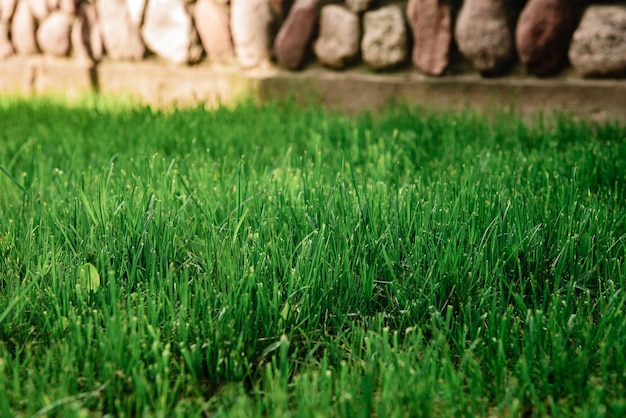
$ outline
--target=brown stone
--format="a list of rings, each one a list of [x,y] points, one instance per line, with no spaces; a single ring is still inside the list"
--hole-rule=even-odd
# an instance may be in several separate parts
[[[389,5],[373,11],[366,12],[363,17],[363,38],[361,44],[361,50],[363,61],[374,69],[378,70],[390,68],[406,61],[408,53],[407,48],[407,32],[403,12],[399,5]]]
[[[65,56],[69,53],[70,47],[70,34],[72,21],[66,13],[57,10],[51,13],[48,17],[43,20],[38,29],[36,34],[38,46],[44,54],[60,57]]]
[[[292,70],[298,69],[302,66],[305,55],[311,44],[312,40],[319,18],[319,0],[297,0],[290,10],[286,20],[279,30],[274,42],[274,52],[279,63],[285,67]]]
[[[11,24],[11,39],[16,52],[20,55],[30,55],[37,54],[39,51],[36,40],[36,21],[26,1],[19,1],[16,8]]]
[[[0,59],[6,58],[14,54],[14,50],[9,37],[9,27],[7,23],[0,21]]]
[[[407,7],[407,18],[413,34],[412,64],[416,67],[429,75],[441,75],[448,68],[450,57],[450,47],[452,38],[451,11],[450,3],[446,0],[409,0]]]
[[[132,23],[126,4],[126,0],[98,0],[96,3],[96,8],[99,19],[103,43],[109,57],[115,60],[139,60],[143,58],[145,51],[145,46],[141,37],[139,28]]]
[[[465,58],[469,60],[476,69],[485,75],[496,74],[505,69],[511,62],[514,57],[513,37],[509,24],[504,0],[465,0],[457,18],[455,30],[455,37],[459,50]]]
[[[271,51],[271,28],[274,18],[268,0],[231,0],[231,30],[237,58],[242,68],[265,67],[270,65]]]
[[[598,6],[589,6],[585,11],[579,26],[574,33],[569,51],[569,58],[572,65],[577,72],[584,76],[621,76],[626,75],[626,6]]]
[[[339,5],[332,4],[324,6],[321,10],[320,17],[319,35],[314,44],[314,52],[320,62],[325,65],[334,68],[339,69],[343,68],[358,55],[360,44],[359,44],[361,32],[359,19],[358,15]]]
[[[529,0],[522,12],[517,23],[515,41],[520,62],[525,65],[530,73],[541,76],[553,74],[559,71],[565,63],[570,39],[575,28],[575,19],[570,0]]]
[[[77,12],[77,17],[73,23],[71,35],[72,47],[75,57],[79,60],[96,62],[101,60],[104,53],[104,49],[98,21],[95,8],[91,3],[84,2],[79,5]]]
[[[197,31],[205,51],[210,61],[219,62],[229,62],[234,60],[235,54],[230,27],[230,10],[227,4],[216,2],[212,0],[198,0],[194,9],[194,20]]]

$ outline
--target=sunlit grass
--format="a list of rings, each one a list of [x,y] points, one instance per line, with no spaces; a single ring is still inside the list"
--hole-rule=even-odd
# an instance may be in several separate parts
[[[115,416],[153,415],[306,416],[519,416],[536,415],[619,416],[626,414],[626,317],[624,310],[626,239],[626,129],[616,124],[596,125],[559,116],[529,125],[510,115],[489,120],[476,113],[432,113],[395,105],[382,114],[350,117],[315,107],[297,109],[291,104],[242,104],[234,109],[169,111],[90,100],[69,106],[56,100],[0,100],[0,416],[111,414]]]

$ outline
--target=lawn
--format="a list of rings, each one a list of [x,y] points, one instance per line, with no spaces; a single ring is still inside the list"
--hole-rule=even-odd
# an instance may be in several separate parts
[[[111,100],[86,98],[72,103],[51,98],[0,98],[0,416],[210,416],[256,417],[572,416],[626,416],[626,127],[616,123],[597,124],[560,114],[523,121],[508,113],[488,117],[477,112],[435,112],[396,104],[377,114],[346,115],[313,105],[302,109],[289,102],[260,105],[245,102],[233,108],[161,110]]]

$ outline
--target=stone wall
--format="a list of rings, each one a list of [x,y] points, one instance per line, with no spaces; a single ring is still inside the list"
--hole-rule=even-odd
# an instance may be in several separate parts
[[[316,61],[329,69],[343,70],[359,63],[384,74],[399,69],[414,68],[416,72],[432,76],[445,76],[468,72],[490,77],[505,75],[518,68],[533,77],[554,76],[570,65],[580,77],[626,77],[626,1],[603,3],[579,0],[413,0],[404,1],[364,0],[329,1],[325,0],[0,0],[0,59],[6,60],[13,55],[26,56],[40,55],[60,57],[95,65],[101,61],[137,61],[152,57],[181,65],[191,65],[202,61],[249,68],[266,68],[276,65],[294,71],[305,69]]]

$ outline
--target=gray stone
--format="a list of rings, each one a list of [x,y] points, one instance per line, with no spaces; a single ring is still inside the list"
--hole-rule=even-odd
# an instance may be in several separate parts
[[[319,0],[297,0],[290,10],[286,20],[280,29],[275,39],[274,46],[274,52],[279,63],[289,69],[296,70],[302,66],[305,55],[311,44],[315,29],[319,19]]]
[[[345,4],[348,9],[355,13],[362,13],[368,10],[372,4],[373,0],[345,0]]]
[[[36,21],[26,1],[23,0],[18,2],[11,24],[11,40],[16,52],[20,55],[30,55],[37,54],[39,51],[36,40]]]
[[[358,55],[359,50],[360,30],[360,25],[358,15],[342,6],[333,4],[322,7],[320,15],[320,20],[319,35],[314,44],[314,51],[319,61],[323,64],[327,66],[339,69],[343,68]]]
[[[509,26],[508,18],[504,0],[465,0],[457,18],[455,30],[455,36],[458,47],[463,56],[468,59],[477,70],[484,74],[493,74],[501,72],[510,64],[515,55],[512,32]]]
[[[0,21],[0,59],[4,59],[14,54],[14,50],[9,37],[9,27],[7,23]]]
[[[243,68],[266,67],[270,65],[271,51],[271,28],[273,21],[273,17],[270,5],[268,0],[231,0],[231,30],[237,58],[240,64]]]
[[[361,49],[363,60],[371,67],[375,69],[384,69],[396,66],[406,61],[407,55],[407,33],[404,16],[400,7],[395,5],[389,5],[374,11],[365,12],[363,20],[363,38],[361,44]]]
[[[144,40],[149,49],[161,57],[175,64],[195,63],[200,60],[203,52],[190,14],[187,10],[185,0],[159,0],[149,2],[146,9],[142,31]]]
[[[41,22],[36,34],[37,42],[40,49],[44,54],[60,57],[65,56],[70,52],[70,36],[72,21],[66,13],[57,10],[53,12]]]
[[[108,56],[114,60],[138,60],[142,59],[145,53],[145,46],[141,37],[139,28],[132,23],[130,15],[125,0],[98,0],[96,3],[96,8],[99,19],[103,43],[106,49]]]
[[[11,20],[15,11],[17,0],[0,0],[0,22],[5,22],[3,23],[8,24]]]
[[[230,9],[227,4],[222,3],[211,0],[198,0],[194,9],[194,20],[197,31],[209,61],[227,63],[235,60],[235,54],[230,27]]]
[[[584,76],[621,76],[626,75],[626,6],[617,5],[611,6],[601,6],[589,6],[585,11],[581,21],[572,38],[569,51],[569,58],[572,65],[577,72]]]
[[[407,7],[407,19],[411,28],[413,36],[412,62],[415,67],[430,75],[442,75],[447,68],[450,60],[450,49],[452,38],[451,9],[449,0],[409,0]]]

